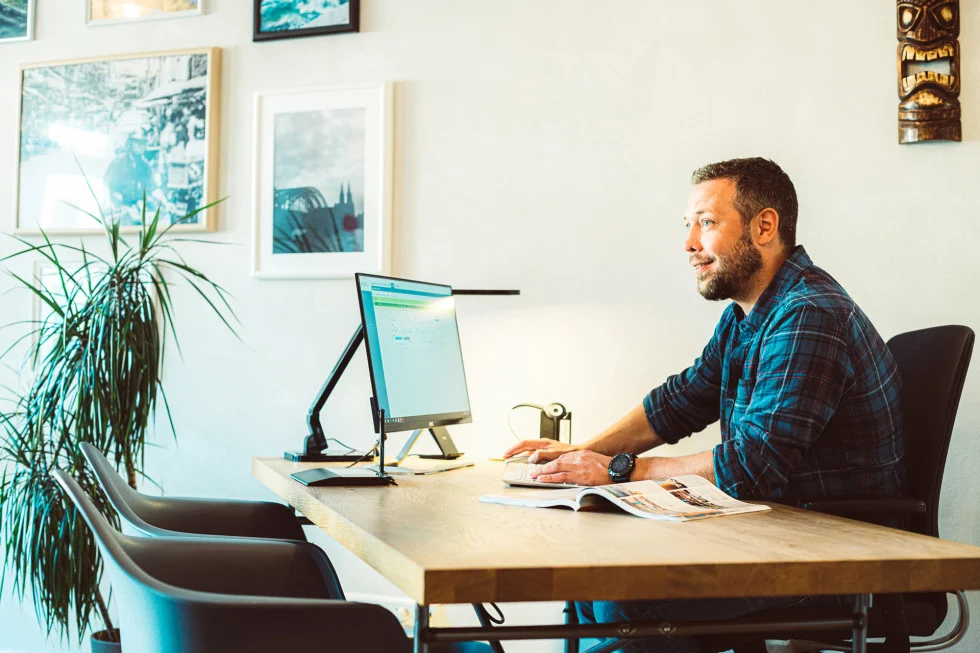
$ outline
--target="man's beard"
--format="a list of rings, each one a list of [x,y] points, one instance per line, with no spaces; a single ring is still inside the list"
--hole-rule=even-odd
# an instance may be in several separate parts
[[[744,229],[739,240],[727,255],[715,259],[715,270],[704,281],[698,280],[698,291],[706,299],[714,301],[731,299],[739,294],[753,275],[763,267],[763,260],[759,251],[753,245],[749,229]]]

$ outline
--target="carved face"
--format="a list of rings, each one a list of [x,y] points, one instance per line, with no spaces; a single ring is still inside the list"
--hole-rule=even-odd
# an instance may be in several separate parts
[[[958,98],[960,92],[959,9],[959,0],[897,0],[898,36],[898,90],[901,101],[899,106],[900,142],[905,143],[926,140],[960,140],[960,106]]]

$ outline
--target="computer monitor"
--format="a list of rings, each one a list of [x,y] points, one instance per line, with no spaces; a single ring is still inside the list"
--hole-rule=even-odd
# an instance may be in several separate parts
[[[442,430],[433,428],[471,422],[471,414],[452,290],[450,286],[359,273],[355,275],[374,397],[379,409],[384,409],[386,432],[430,429],[439,442]]]

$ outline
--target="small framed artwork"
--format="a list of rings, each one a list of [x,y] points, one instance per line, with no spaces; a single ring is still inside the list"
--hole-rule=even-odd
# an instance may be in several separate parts
[[[258,94],[255,101],[253,274],[262,278],[351,278],[355,272],[388,273],[390,254],[392,139],[392,96],[390,83]]]
[[[359,8],[360,0],[317,0],[309,2],[297,2],[293,0],[253,0],[253,41],[258,41],[359,31]]]
[[[86,22],[91,26],[105,25],[146,20],[196,16],[203,15],[205,0],[86,0]]]
[[[25,41],[33,39],[36,0],[0,0],[0,44],[18,41]]]
[[[148,220],[159,210],[161,224],[185,230],[213,230],[215,209],[194,213],[215,200],[220,76],[220,49],[208,48],[30,65],[21,68],[21,110],[16,193],[16,232],[99,233],[103,226],[90,215],[103,215],[119,222],[124,231],[137,231],[145,214]]]

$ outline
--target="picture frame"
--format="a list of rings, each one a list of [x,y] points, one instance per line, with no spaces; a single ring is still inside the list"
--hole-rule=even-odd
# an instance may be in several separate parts
[[[102,224],[85,213],[108,216],[119,222],[123,232],[137,232],[141,223],[144,195],[148,221],[159,208],[161,228],[216,201],[221,57],[220,48],[200,48],[30,64],[21,67],[20,130],[14,198],[15,233],[89,234],[103,232]],[[174,230],[213,231],[216,224],[216,209],[211,207],[174,226]]]
[[[34,26],[36,10],[36,0],[0,0],[0,45],[8,43],[34,40]]]
[[[253,0],[253,42],[352,32],[358,32],[360,27],[360,0],[317,0],[318,7],[313,7],[313,2],[302,4],[287,0]]]
[[[206,13],[206,0],[86,0],[85,22],[90,26],[102,26],[145,21],[200,16]]]
[[[256,93],[255,102],[255,122],[253,194],[253,276],[269,279],[353,278],[355,272],[389,273],[391,249],[392,109],[392,84],[386,83]]]

